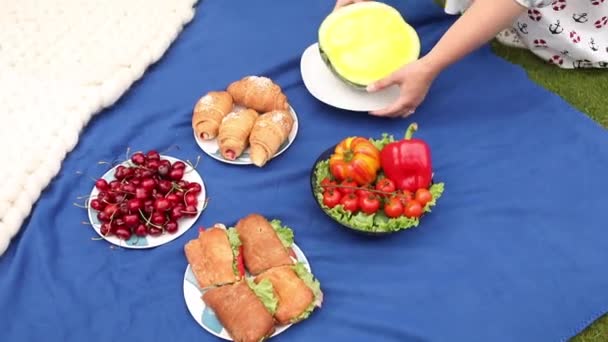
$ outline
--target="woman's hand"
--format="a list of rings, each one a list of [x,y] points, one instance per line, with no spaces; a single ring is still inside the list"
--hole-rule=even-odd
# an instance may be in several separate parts
[[[362,2],[367,0],[337,0],[334,10],[345,6],[350,4]]]
[[[439,71],[429,65],[424,58],[422,58],[406,65],[391,75],[369,86],[367,90],[373,92],[383,89],[392,85],[398,85],[400,89],[400,94],[397,100],[385,108],[375,111],[369,113],[377,116],[396,117],[405,117],[414,113],[416,109],[424,100],[432,83],[437,75]]]

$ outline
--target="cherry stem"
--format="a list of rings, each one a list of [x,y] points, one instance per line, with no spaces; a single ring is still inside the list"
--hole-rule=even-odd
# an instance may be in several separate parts
[[[91,237],[92,242],[93,241],[96,241],[103,240],[103,238],[99,237]]]
[[[84,199],[92,197],[89,195],[84,195],[82,196],[78,196],[77,199]]]
[[[85,205],[85,206],[79,204],[75,202],[73,202],[73,205],[80,208],[87,209],[89,208]]]
[[[89,222],[85,221],[81,221],[81,224],[86,225],[93,225]]]
[[[129,148],[131,147],[127,147],[126,154],[125,153],[126,159],[124,160],[130,160],[130,156],[129,153],[131,149]]]
[[[191,161],[190,160],[186,160],[187,163],[191,166],[192,170],[190,170],[187,172],[186,173],[193,171],[198,165],[200,161],[200,155],[198,155],[196,160],[196,164],[193,165]]]
[[[76,174],[81,175],[83,175],[87,177],[93,181],[95,182],[98,180],[94,178],[86,174],[85,174],[81,171],[76,171]]]

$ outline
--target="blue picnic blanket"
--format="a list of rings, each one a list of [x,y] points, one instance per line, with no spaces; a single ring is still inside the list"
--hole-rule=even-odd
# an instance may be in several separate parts
[[[0,340],[9,342],[50,341],[216,341],[192,319],[183,300],[182,281],[186,264],[182,246],[198,234],[194,228],[168,245],[149,250],[110,249],[108,242],[92,240],[96,235],[87,222],[86,211],[71,204],[91,190],[92,182],[77,171],[96,177],[107,169],[96,162],[122,157],[128,147],[136,150],[163,149],[179,145],[168,154],[191,161],[202,155],[198,170],[204,178],[211,201],[196,226],[207,226],[217,222],[231,223],[252,212],[280,219],[294,229],[297,243],[304,251],[325,293],[324,305],[307,320],[278,336],[275,341],[556,341],[570,338],[608,310],[608,209],[608,133],[556,96],[531,83],[523,70],[494,56],[487,45],[447,70],[436,80],[425,103],[410,120],[381,119],[358,113],[339,110],[320,103],[307,92],[300,77],[299,62],[303,50],[316,41],[317,27],[334,5],[334,0],[270,1],[209,0],[199,3],[196,17],[163,58],[114,106],[96,117],[85,130],[77,147],[66,159],[59,174],[45,190],[19,236],[0,262]],[[419,227],[383,238],[361,237],[341,228],[319,210],[310,192],[309,177],[312,164],[321,152],[348,135],[379,136],[384,132],[400,136],[413,119],[421,126],[417,136],[430,142],[437,181],[444,181],[447,189],[434,210]],[[190,122],[193,104],[203,94],[249,74],[268,75],[283,87],[300,119],[300,132],[289,150],[262,169],[224,164],[205,156],[194,141]],[[417,29],[427,52],[456,18],[447,16],[431,1],[391,1]]]

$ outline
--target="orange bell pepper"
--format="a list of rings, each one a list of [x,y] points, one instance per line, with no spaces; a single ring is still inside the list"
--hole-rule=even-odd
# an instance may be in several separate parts
[[[380,166],[380,152],[368,139],[361,137],[348,137],[340,142],[336,147],[329,161],[329,168],[331,173],[338,181],[349,180],[356,182],[359,186],[370,184],[376,179]]]

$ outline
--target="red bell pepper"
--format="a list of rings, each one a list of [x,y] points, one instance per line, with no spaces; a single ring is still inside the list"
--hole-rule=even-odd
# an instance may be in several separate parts
[[[432,166],[430,149],[426,142],[420,139],[411,138],[413,134],[418,128],[416,123],[412,123],[407,130],[404,139],[387,144],[381,151],[381,165],[386,177],[393,181],[398,189],[413,192],[421,188],[427,189],[430,187],[432,179]]]

